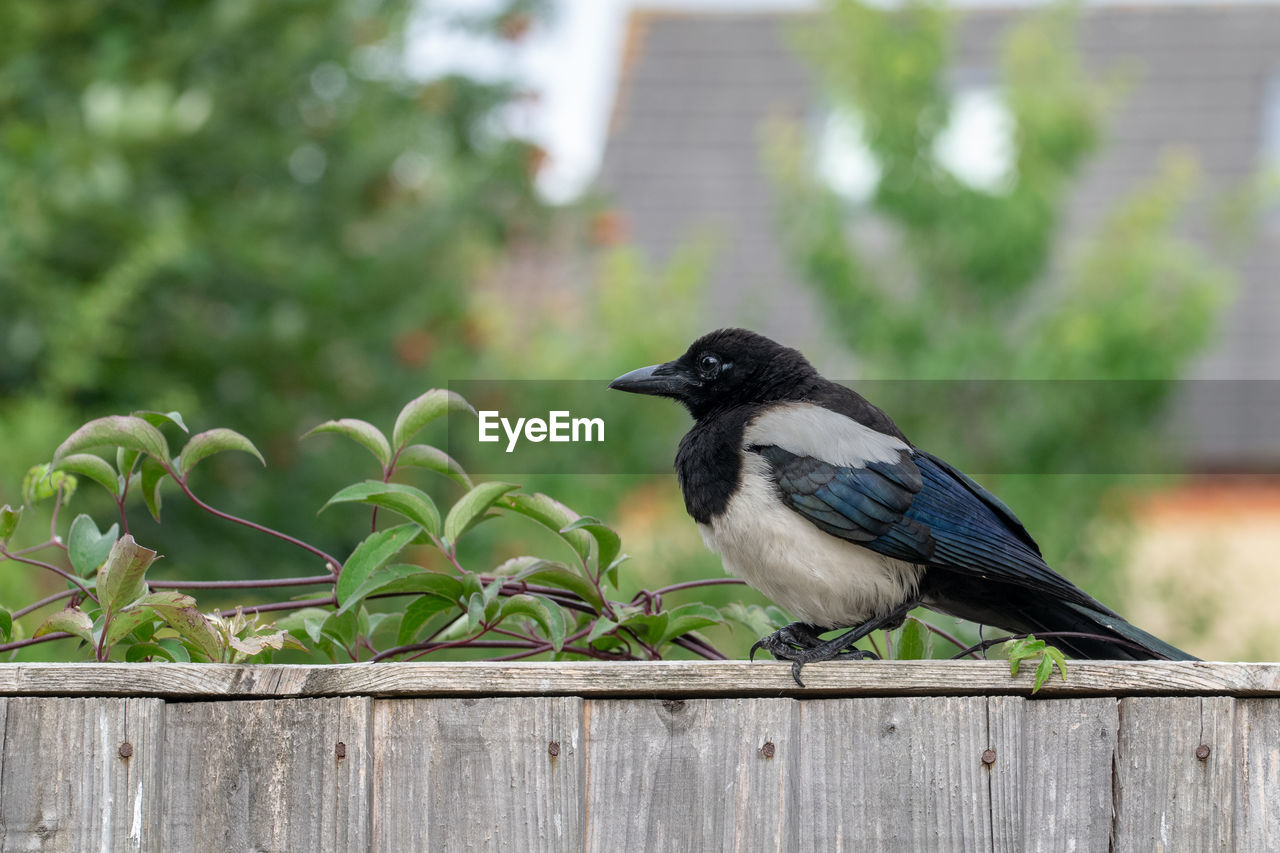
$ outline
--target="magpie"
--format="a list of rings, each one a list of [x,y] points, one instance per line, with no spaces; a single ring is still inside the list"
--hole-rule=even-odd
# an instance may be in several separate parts
[[[685,504],[709,548],[721,555],[726,571],[741,577],[798,619],[753,645],[791,662],[796,683],[806,662],[875,657],[853,644],[876,629],[896,627],[917,606],[1018,633],[1067,632],[1053,642],[1077,658],[1196,660],[1192,656],[1137,628],[1051,569],[1022,523],[1003,502],[952,465],[913,445],[885,413],[849,388],[823,378],[800,352],[745,329],[727,328],[703,336],[675,361],[631,371],[609,383],[616,390],[672,398],[685,405],[695,422],[679,444],[675,465]],[[849,629],[834,639],[822,640],[822,632]]]

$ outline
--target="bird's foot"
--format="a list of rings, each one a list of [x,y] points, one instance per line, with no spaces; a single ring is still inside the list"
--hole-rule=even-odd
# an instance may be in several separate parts
[[[777,659],[790,660],[796,650],[806,650],[822,644],[821,633],[823,629],[801,622],[793,622],[757,641],[750,649],[749,659],[754,660],[755,653],[762,649],[770,653]]]
[[[752,660],[757,649],[763,649],[773,655],[775,659],[792,661],[792,677],[801,688],[805,686],[800,677],[802,666],[806,663],[834,660],[875,660],[879,657],[870,651],[854,648],[845,635],[826,641],[821,640],[819,629],[804,623],[792,623],[773,633],[762,638],[753,645],[750,655]]]

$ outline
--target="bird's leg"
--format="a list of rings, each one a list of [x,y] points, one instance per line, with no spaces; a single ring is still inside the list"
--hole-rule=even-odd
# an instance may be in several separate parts
[[[763,648],[779,659],[793,661],[792,674],[798,686],[805,687],[799,676],[804,663],[827,661],[838,658],[852,660],[877,659],[873,652],[852,648],[856,642],[879,628],[899,626],[910,611],[920,604],[918,600],[910,600],[890,612],[867,621],[831,640],[813,643],[787,642],[781,635],[799,625],[812,633],[813,626],[794,623],[758,641],[752,649]]]

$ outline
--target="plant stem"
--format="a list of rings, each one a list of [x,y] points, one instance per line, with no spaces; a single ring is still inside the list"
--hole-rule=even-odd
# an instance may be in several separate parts
[[[957,637],[925,620],[919,620],[931,631],[959,649],[964,648],[964,643]],[[973,659],[979,659],[976,652],[969,654]]]
[[[148,585],[152,590],[159,589],[248,589],[331,584],[335,581],[332,574],[314,576],[285,578],[229,581],[148,581]]]
[[[73,575],[54,565],[11,553],[0,546],[0,556],[47,570],[56,574],[75,585],[89,598],[97,602],[97,599],[79,579]]]
[[[335,576],[340,570],[342,563],[322,550],[282,532],[219,510],[205,503],[194,494],[183,479],[179,479],[174,471],[169,472],[189,499],[202,509],[219,518],[241,525],[289,543],[309,552],[323,560]]]
[[[682,635],[671,641],[675,644],[680,646],[705,658],[713,660],[727,660],[726,656],[709,643],[691,638],[687,635]]]
[[[4,652],[13,650],[32,645],[55,640],[73,637],[76,635],[66,632],[52,632],[37,638],[29,638],[8,643],[0,644],[0,652]]]
[[[274,602],[266,604],[223,609],[216,612],[220,616],[225,617],[232,616],[238,612],[243,613],[255,613],[301,609],[308,607],[320,607],[336,605],[336,599],[333,595],[326,597],[292,601]]]
[[[653,595],[663,595],[670,592],[675,591],[700,587],[718,585],[745,585],[745,581],[738,578],[714,578],[709,579],[684,582],[665,586],[653,591]]]
[[[76,594],[76,590],[66,590],[54,594],[28,605],[14,612],[11,617],[15,620],[51,603],[70,597]]]
[[[1098,640],[1125,646],[1138,651],[1145,652],[1149,651],[1139,644],[1118,637],[1084,632],[1030,632],[989,639],[964,649],[950,659],[957,659],[1002,643],[1026,638],[1034,633],[1037,639],[1054,638],[1076,638]]]

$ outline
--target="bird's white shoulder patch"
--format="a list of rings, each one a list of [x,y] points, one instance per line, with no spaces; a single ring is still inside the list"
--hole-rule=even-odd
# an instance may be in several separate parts
[[[891,610],[914,595],[924,568],[880,554],[824,532],[780,501],[766,461],[755,453],[745,453],[739,486],[723,512],[698,527],[707,546],[721,555],[726,571],[742,578],[802,622],[825,627],[850,627]]]
[[[744,447],[755,445],[774,445],[797,455],[812,457],[837,466],[862,467],[872,462],[897,462],[902,451],[909,451],[909,446],[899,438],[878,432],[841,414],[811,403],[788,403],[771,407],[756,417],[748,424],[744,433]]]

